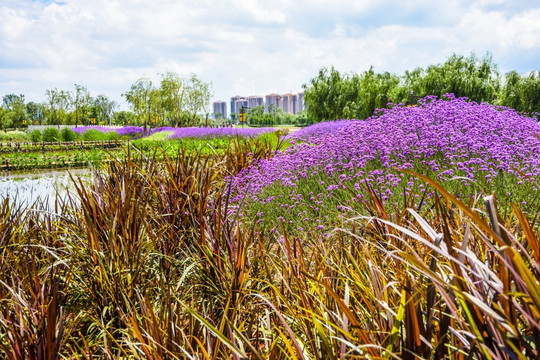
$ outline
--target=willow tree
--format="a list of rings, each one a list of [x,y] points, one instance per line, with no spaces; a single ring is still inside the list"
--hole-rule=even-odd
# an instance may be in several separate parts
[[[195,125],[196,123],[197,114],[204,110],[206,105],[209,104],[212,94],[211,83],[207,83],[198,78],[195,74],[192,74],[187,82],[187,98],[186,109],[190,115],[191,121],[191,125]]]
[[[139,119],[144,125],[144,132],[148,131],[147,130],[148,123],[151,123],[151,118],[154,107],[152,103],[155,98],[156,93],[153,90],[152,82],[149,78],[143,77],[137,80],[133,85],[132,83],[130,90],[122,94],[126,99],[126,101],[130,104],[133,111]]]
[[[66,109],[70,107],[70,97],[68,92],[55,88],[46,90],[47,104],[48,121],[50,125],[60,125],[60,113],[65,114]]]
[[[532,114],[535,113],[540,113],[540,69],[524,75],[520,75],[517,71],[512,71],[506,74],[504,85],[502,88],[499,104],[510,107],[518,111]]]
[[[452,93],[457,97],[465,97],[472,101],[492,103],[496,101],[500,88],[500,76],[498,70],[497,65],[493,63],[491,55],[487,54],[481,59],[474,54],[470,55],[469,57],[453,54],[442,64],[430,65],[425,70],[421,68],[416,68],[406,80],[405,92],[410,94],[416,98],[430,95],[434,95],[440,97],[448,93]]]
[[[304,98],[307,105],[307,115],[311,122],[318,122],[327,120],[348,119],[354,118],[364,119],[372,115],[375,109],[386,107],[400,81],[399,76],[386,72],[377,74],[372,68],[360,74],[349,74],[341,75],[334,67],[328,69],[324,68],[319,71],[318,76],[310,80],[309,84],[304,84]]]
[[[74,84],[75,88],[75,92],[68,92],[68,99],[70,102],[74,113],[75,119],[75,126],[78,126],[80,119],[82,124],[86,124],[85,120],[88,110],[91,105],[93,100],[88,90],[85,86]]]
[[[168,116],[175,124],[175,126],[182,126],[182,112],[186,106],[187,98],[187,91],[186,82],[182,77],[175,73],[171,72],[167,72],[161,75],[162,76],[160,86],[161,98],[163,106],[163,111],[168,114]]]
[[[329,69],[325,68],[320,69],[318,75],[311,79],[309,83],[303,85],[304,93],[304,100],[307,105],[307,113],[309,118],[316,122],[328,120],[334,120],[346,117],[345,114],[349,108],[355,106],[353,104],[357,97],[356,92],[349,85],[349,80],[347,75],[343,76],[333,67]]]

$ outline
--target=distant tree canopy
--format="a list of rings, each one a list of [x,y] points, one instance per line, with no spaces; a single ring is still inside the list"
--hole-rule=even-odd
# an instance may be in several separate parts
[[[445,63],[407,71],[401,77],[388,73],[375,73],[372,68],[362,73],[340,74],[334,67],[321,69],[317,76],[304,85],[307,118],[312,122],[352,118],[364,119],[372,115],[376,108],[386,108],[388,103],[414,104],[420,98],[430,95],[442,96],[447,93],[452,93],[458,97],[467,97],[470,101],[482,102],[511,107],[518,111],[531,114],[540,113],[540,70],[522,76],[515,71],[510,72],[503,77],[499,73],[489,54],[479,60],[474,54],[468,57],[453,55],[448,58]]]
[[[32,124],[58,125],[63,124],[83,124],[87,125],[92,123],[90,119],[94,119],[94,124],[109,124],[113,121],[115,110],[118,105],[106,96],[101,94],[94,98],[90,96],[89,92],[85,87],[75,84],[75,92],[55,89],[47,89],[45,93],[46,100],[41,103],[30,102],[26,103],[24,95],[9,94],[2,97],[2,107],[0,110],[0,129],[5,128],[20,128]]]
[[[56,88],[46,90],[45,95],[46,100],[41,103],[30,102],[26,104],[24,95],[8,94],[2,97],[2,103],[0,109],[0,129],[25,127],[30,124],[57,125],[105,125],[110,124],[156,126],[170,125],[179,126],[203,124],[208,122],[208,116],[210,112],[210,100],[212,95],[211,84],[203,81],[193,74],[186,78],[182,78],[177,74],[169,72],[161,75],[160,87],[155,87],[150,79],[143,77],[137,80],[123,95],[131,106],[131,111],[118,111],[118,104],[101,93],[93,98],[85,86],[75,84],[74,91],[60,90]]]
[[[248,115],[248,123],[252,125],[293,124],[306,125],[326,120],[358,118],[364,119],[372,115],[376,109],[388,107],[388,103],[414,105],[420,98],[430,95],[442,96],[449,92],[458,97],[466,97],[472,101],[483,102],[510,107],[539,118],[540,114],[540,69],[524,74],[513,71],[501,75],[489,54],[480,59],[473,54],[468,57],[453,54],[443,63],[422,68],[418,67],[399,76],[388,72],[376,73],[373,68],[361,73],[341,73],[333,67],[320,69],[317,75],[304,85],[304,111],[294,116],[271,104],[266,112],[261,107],[252,108]],[[60,90],[56,88],[45,90],[45,101],[40,103],[26,102],[23,94],[8,94],[3,96],[0,111],[0,129],[25,127],[30,124],[59,125],[63,124],[84,125],[125,124],[151,126],[180,126],[209,125],[210,101],[213,93],[211,83],[204,82],[195,74],[183,77],[173,72],[162,73],[159,85],[155,86],[149,78],[141,77],[122,95],[131,106],[131,111],[117,112],[118,104],[102,94],[92,97],[86,87],[76,84],[73,91]],[[235,120],[236,114],[232,113],[230,119]]]
[[[200,115],[202,113],[206,114],[206,122],[208,118],[210,100],[213,93],[211,87],[211,83],[207,83],[198,78],[195,74],[191,74],[188,78],[183,78],[176,73],[168,72],[161,75],[161,80],[159,88],[154,87],[151,80],[147,78],[141,78],[134,83],[128,91],[122,94],[130,105],[139,122],[145,125],[172,125],[177,126],[196,125],[202,122]]]

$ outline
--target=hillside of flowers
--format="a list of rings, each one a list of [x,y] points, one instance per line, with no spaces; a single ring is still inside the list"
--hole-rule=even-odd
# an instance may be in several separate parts
[[[403,202],[403,198],[412,197],[422,202],[434,195],[414,176],[400,170],[411,170],[436,179],[460,198],[464,198],[496,191],[500,199],[519,203],[526,208],[536,205],[536,181],[540,175],[540,126],[535,120],[520,115],[511,109],[472,102],[448,94],[442,99],[427,97],[421,100],[418,106],[409,107],[397,105],[390,109],[381,110],[374,116],[364,121],[353,120],[323,123],[308,127],[293,135],[293,145],[270,159],[260,161],[257,166],[244,170],[232,180],[237,202],[248,200],[262,219],[284,219],[302,229],[301,220],[309,224],[325,222],[330,214],[343,215],[354,208],[354,203],[368,200],[369,196],[363,189],[369,188],[384,202]]]

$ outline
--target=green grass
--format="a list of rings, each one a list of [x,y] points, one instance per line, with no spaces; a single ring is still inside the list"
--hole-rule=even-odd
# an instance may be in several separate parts
[[[165,140],[174,132],[170,131],[159,131],[161,132],[157,132],[149,136],[145,137],[140,140],[144,141],[152,141]]]

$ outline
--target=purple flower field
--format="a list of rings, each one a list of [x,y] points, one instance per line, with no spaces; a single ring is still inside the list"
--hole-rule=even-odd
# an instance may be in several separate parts
[[[112,128],[97,126],[83,126],[81,127],[71,128],[76,133],[81,134],[88,130],[93,129],[102,132],[116,132],[120,136],[129,135],[127,136],[132,136],[143,133],[143,127],[135,126],[126,126],[118,128]]]
[[[302,196],[296,189],[299,183],[316,177],[331,182],[319,184],[326,190],[326,194],[318,193],[315,197],[324,196],[336,190],[354,186],[358,192],[363,183],[371,185],[385,199],[393,194],[392,190],[401,183],[409,192],[413,186],[409,177],[394,169],[412,169],[426,174],[443,182],[451,180],[460,181],[465,187],[478,180],[480,174],[484,183],[490,185],[500,173],[513,174],[517,179],[536,178],[540,177],[540,125],[533,119],[519,115],[513,110],[485,104],[478,104],[462,98],[457,99],[451,94],[444,99],[429,97],[421,100],[419,106],[411,107],[395,106],[391,109],[381,110],[379,114],[364,121],[355,120],[330,122],[315,125],[299,132],[291,147],[269,160],[262,161],[256,166],[243,170],[232,182],[237,194],[236,201],[248,196],[253,201],[265,203],[270,202],[262,193],[272,185],[286,186],[294,196]]]
[[[184,127],[182,128],[166,127],[162,127],[149,130],[148,135],[150,135],[158,132],[167,131],[173,132],[168,139],[193,138],[216,137],[231,136],[243,136],[241,137],[257,136],[261,134],[274,131],[274,128],[231,128],[227,127],[223,128]],[[103,132],[115,132],[120,136],[127,135],[131,136],[142,135],[143,131],[143,127],[135,126],[126,126],[118,128],[112,128],[97,126],[84,126],[71,129],[76,133],[81,134],[88,130],[93,129]]]
[[[152,132],[167,131],[172,131],[173,133],[168,137],[169,139],[192,138],[217,137],[223,137],[240,136],[244,137],[257,136],[261,134],[274,131],[274,128],[236,128],[224,127],[214,128],[192,127],[179,128],[165,127],[156,129]]]

